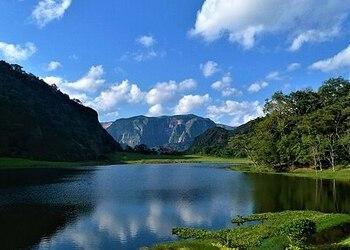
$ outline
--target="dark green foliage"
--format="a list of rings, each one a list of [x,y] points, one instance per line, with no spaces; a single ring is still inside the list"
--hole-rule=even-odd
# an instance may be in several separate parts
[[[308,219],[301,219],[299,220],[293,221],[285,226],[282,230],[283,234],[287,235],[293,245],[301,246],[305,245],[310,241],[312,237],[316,232],[316,224],[315,222]]]
[[[92,108],[85,107],[75,100],[71,100],[68,95],[61,93],[56,86],[51,86],[31,74],[27,74],[17,65],[10,65],[3,61],[0,61],[0,113],[1,117],[0,128],[0,156],[29,158],[33,159],[63,161],[77,161],[97,159],[120,148],[119,146],[107,132],[102,128],[98,121],[96,112]]]
[[[308,211],[286,211],[278,213],[273,213],[255,214],[245,217],[239,217],[239,220],[243,220],[247,222],[257,221],[255,225],[244,225],[234,228],[215,231],[192,228],[174,228],[172,233],[183,239],[205,240],[209,240],[213,243],[232,248],[245,249],[285,249],[288,247],[300,247],[304,248],[308,246],[316,247],[317,242],[314,242],[318,235],[322,235],[345,225],[350,221],[350,216],[343,214],[326,214],[318,212]],[[334,242],[322,242],[322,244],[331,244]],[[236,219],[232,221],[236,222]]]
[[[225,154],[224,150],[227,145],[228,141],[230,137],[230,134],[233,134],[233,132],[220,127],[216,127],[209,129],[204,133],[199,136],[196,137],[193,143],[189,149],[189,153],[195,153],[213,155],[221,156]]]
[[[209,129],[202,134],[196,137],[188,152],[194,154],[212,155],[216,156],[225,157],[247,157],[247,152],[244,141],[245,135],[251,131],[252,125],[256,123],[259,119],[252,121],[237,127],[232,130],[228,130],[224,128],[220,127],[216,127]]]
[[[350,160],[350,82],[342,78],[332,78],[323,83],[317,92],[309,89],[293,92],[287,95],[280,92],[275,93],[270,100],[267,100],[264,109],[266,116],[255,120],[249,123],[249,129],[243,130],[243,133],[234,133],[229,136],[226,144],[219,144],[212,140],[211,148],[220,149],[204,151],[203,153],[215,155],[224,155],[234,157],[248,157],[254,164],[272,166],[275,171],[285,171],[292,167],[313,167],[320,170],[330,167],[334,169],[337,164],[348,164]],[[201,148],[199,144],[195,148]],[[201,137],[209,136],[206,134]]]

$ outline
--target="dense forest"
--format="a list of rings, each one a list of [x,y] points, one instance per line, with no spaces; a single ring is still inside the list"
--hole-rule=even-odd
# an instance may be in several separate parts
[[[245,131],[234,132],[224,143],[209,142],[197,145],[191,152],[195,152],[234,157],[249,157],[255,164],[272,166],[278,171],[282,171],[290,167],[314,167],[320,170],[342,164],[348,164],[350,160],[350,82],[342,78],[331,78],[323,83],[317,92],[310,89],[301,90],[285,94],[277,91],[265,104],[264,109],[266,115],[251,122]],[[211,132],[209,131],[201,137],[211,136]],[[204,151],[209,148],[208,152]]]
[[[33,159],[56,160],[56,161],[89,160],[97,159],[104,155],[120,149],[119,145],[102,127],[98,121],[97,113],[92,109],[84,106],[77,100],[71,100],[68,95],[64,94],[58,90],[56,86],[51,86],[47,84],[34,75],[24,72],[19,65],[12,65],[0,60],[0,114],[1,118],[0,127],[0,157],[17,157]]]

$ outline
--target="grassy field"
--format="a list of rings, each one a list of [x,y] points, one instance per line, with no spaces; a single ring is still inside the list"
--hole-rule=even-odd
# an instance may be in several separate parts
[[[344,214],[328,214],[312,211],[283,211],[285,212],[273,213],[257,214],[245,217],[238,217],[231,222],[235,223],[240,222],[239,226],[233,228],[215,231],[191,228],[174,228],[172,233],[178,236],[181,240],[170,243],[161,244],[151,248],[156,250],[171,249],[223,249],[227,248],[234,249],[300,249],[308,248],[317,249],[336,249],[342,247],[348,247],[349,239],[346,239],[350,232],[350,215]],[[251,222],[255,220],[255,224],[246,225],[241,222]]]
[[[105,160],[98,161],[84,162],[61,162],[39,161],[25,159],[15,158],[0,158],[0,168],[23,168],[46,167],[71,167],[92,166],[96,166],[116,164],[127,164],[140,163],[144,164],[151,163],[159,163],[157,164],[166,163],[217,163],[240,164],[245,164],[250,162],[246,159],[241,159],[223,158],[207,156],[195,155],[146,155],[134,153],[123,152],[119,152],[114,154],[108,155]]]
[[[344,181],[350,181],[350,166],[337,166],[334,172],[332,169],[328,169],[321,171],[316,171],[313,169],[308,168],[296,169],[286,172],[279,173],[275,172],[271,169],[263,166],[254,166],[248,163],[249,164],[241,164],[230,167],[231,170],[250,173],[261,173],[270,174],[283,175],[295,177],[299,177],[319,179],[332,179]]]

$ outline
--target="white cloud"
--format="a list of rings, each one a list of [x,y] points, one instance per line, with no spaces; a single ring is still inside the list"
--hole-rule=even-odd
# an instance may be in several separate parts
[[[94,100],[87,103],[90,106],[101,112],[109,112],[115,110],[117,105],[122,102],[135,103],[141,102],[143,100],[144,94],[139,88],[136,84],[132,84],[127,80],[125,80],[120,83],[115,84],[110,87],[106,90],[102,91]]]
[[[72,0],[40,0],[36,6],[35,7],[32,13],[32,16],[36,21],[39,26],[42,27],[46,26],[49,22],[53,21],[53,20],[62,18],[65,12],[70,6],[72,2]]]
[[[157,104],[161,104],[166,101],[170,100],[175,97],[175,95],[181,92],[181,91],[190,90],[196,87],[196,81],[192,79],[187,79],[179,83],[177,83],[174,81],[165,82],[157,83],[151,90],[150,89],[146,95],[146,102],[150,105],[152,106]]]
[[[301,64],[299,63],[292,63],[288,65],[287,70],[289,72],[295,71],[296,70],[300,68],[301,66]]]
[[[236,126],[247,122],[251,120],[264,115],[262,105],[260,105],[258,101],[250,102],[245,101],[241,102],[234,101],[230,100],[226,100],[222,105],[218,106],[212,105],[207,108],[208,116],[214,120],[218,122],[224,116],[230,117],[232,121],[230,125]]]
[[[47,83],[51,85],[53,84],[57,85],[60,90],[64,93],[68,94],[72,98],[78,99],[84,103],[88,102],[90,99],[87,95],[94,93],[99,90],[102,85],[106,81],[102,77],[104,73],[103,67],[101,65],[97,66],[92,66],[88,72],[82,77],[76,81],[71,82],[57,76],[51,76],[43,77],[43,80]]]
[[[91,92],[96,92],[97,90],[105,81],[102,77],[104,75],[104,71],[102,65],[97,65],[99,66],[92,66],[87,74],[78,80],[74,82],[70,82],[65,84],[67,88],[70,88],[78,91]]]
[[[324,71],[325,72],[336,70],[343,68],[350,68],[350,44],[349,46],[334,56],[327,59],[321,60],[314,63],[310,66],[311,69]]]
[[[350,9],[349,1],[339,0],[324,0],[321,4],[319,0],[304,0],[300,1],[296,0],[266,0],[262,1],[252,0],[205,0],[201,8],[198,12],[195,24],[190,34],[195,36],[199,36],[210,42],[224,36],[228,36],[230,41],[238,43],[247,49],[252,48],[255,44],[258,37],[265,33],[269,33],[273,34],[280,33],[286,34],[295,44],[292,48],[296,49],[306,42],[317,42],[312,38],[306,34],[311,31],[316,32],[323,41],[328,39],[337,34],[337,29]],[[337,27],[330,30],[329,27]]]
[[[339,24],[336,24],[332,29],[322,30],[309,30],[302,33],[295,37],[292,43],[289,48],[290,51],[295,51],[299,50],[302,46],[304,44],[309,42],[310,43],[318,43],[330,40],[334,37],[338,35],[340,32],[341,28]]]
[[[47,76],[49,77],[44,77],[43,80],[50,85],[55,85],[64,93],[69,95],[70,97],[71,98],[78,99],[83,102],[89,101],[87,100],[89,99],[87,95],[88,94],[72,89],[70,89],[67,85],[68,82],[64,79],[60,77],[56,76]]]
[[[254,92],[258,92],[262,89],[268,86],[269,84],[267,82],[263,81],[264,82],[258,82],[254,83],[249,86],[248,91],[253,93]]]
[[[147,47],[152,47],[156,42],[156,40],[151,36],[144,35],[144,36],[139,37],[136,41],[143,46],[149,48]]]
[[[213,61],[208,61],[205,63],[200,65],[200,69],[201,69],[203,74],[205,77],[209,77],[216,73],[218,70],[218,63],[217,63]]]
[[[158,56],[158,53],[157,52],[153,50],[148,50],[150,51],[139,52],[134,54],[134,58],[137,62],[141,62],[149,60],[154,58]]]
[[[48,64],[47,69],[49,71],[53,71],[59,68],[60,67],[62,67],[61,63],[57,61],[52,61]]]
[[[160,104],[156,104],[152,106],[151,106],[148,111],[147,115],[152,116],[159,116],[164,114],[163,106]]]
[[[6,60],[10,62],[17,62],[26,60],[30,57],[37,51],[36,46],[32,43],[27,43],[23,46],[21,45],[11,44],[3,42],[0,42],[0,55]]]
[[[242,94],[242,92],[232,87],[231,86],[232,80],[233,82],[231,75],[228,73],[224,75],[221,80],[215,81],[217,82],[212,83],[211,88],[221,92],[222,96],[226,97],[231,96],[238,95]]]
[[[174,110],[174,113],[177,114],[187,114],[191,112],[193,110],[209,102],[210,100],[210,98],[208,94],[206,94],[202,96],[200,95],[186,95],[181,98],[178,103]]]
[[[270,72],[266,77],[266,79],[271,80],[276,80],[274,81],[282,80],[282,77],[278,71],[272,71],[274,72]]]

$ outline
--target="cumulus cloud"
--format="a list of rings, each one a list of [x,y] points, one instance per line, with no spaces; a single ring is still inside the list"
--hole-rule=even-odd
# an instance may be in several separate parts
[[[191,79],[187,79],[179,83],[177,83],[174,81],[165,82],[157,83],[152,89],[147,92],[146,97],[146,102],[150,105],[152,106],[157,104],[161,104],[166,101],[170,100],[183,91],[188,90],[195,88],[197,84],[195,80]]]
[[[84,103],[88,102],[90,98],[88,95],[92,94],[98,91],[105,82],[105,79],[103,79],[104,71],[102,65],[92,66],[88,72],[84,76],[79,79],[75,81],[69,81],[58,76],[51,76],[43,77],[43,80],[47,83],[51,85],[55,84],[62,92],[68,94],[72,98],[78,99]]]
[[[211,88],[221,92],[222,96],[226,97],[230,96],[239,95],[241,94],[241,91],[240,91],[235,88],[231,87],[232,79],[231,75],[228,73],[224,75],[221,80],[215,81],[216,82],[212,83]]]
[[[216,73],[218,70],[218,63],[217,63],[213,61],[208,61],[205,63],[200,65],[200,69],[201,69],[203,74],[205,77],[209,77]]]
[[[69,8],[72,2],[72,0],[40,0],[33,10],[32,15],[39,27],[43,27],[53,20],[62,18],[67,9]]]
[[[101,112],[111,111],[116,109],[116,105],[120,103],[120,102],[137,103],[142,101],[144,94],[136,84],[132,84],[127,80],[125,80],[120,83],[115,84],[110,87],[106,90],[102,91],[93,101],[86,103],[90,106]]]
[[[287,34],[292,42],[291,49],[298,50],[305,42],[317,42],[311,37],[312,33],[317,35],[323,41],[327,40],[336,35],[339,31],[342,22],[350,8],[348,1],[338,0],[324,0],[321,4],[319,0],[305,0],[301,1],[289,0],[282,1],[278,0],[267,0],[263,1],[251,0],[205,0],[201,8],[198,12],[195,24],[190,34],[194,36],[199,36],[210,42],[218,39],[223,36],[227,36],[231,42],[235,42],[241,45],[246,49],[252,48],[255,44],[259,36],[265,33],[270,33],[274,34],[279,33]],[[329,27],[335,27],[330,30]]]
[[[4,42],[0,42],[0,54],[2,58],[10,62],[17,62],[26,60],[30,57],[37,51],[36,46],[32,43],[29,42],[24,45],[25,46],[21,45],[12,44]]]
[[[151,36],[144,35],[144,36],[139,37],[136,41],[143,46],[149,48],[147,47],[152,47],[156,42],[156,40]]]
[[[80,91],[89,92],[96,92],[96,91],[105,81],[102,77],[104,74],[104,70],[101,64],[97,66],[92,66],[87,74],[78,80],[74,82],[72,82],[66,83],[66,87],[76,90]]]
[[[160,104],[156,104],[152,106],[151,106],[148,111],[147,115],[152,116],[159,116],[164,114],[164,110],[162,105]]]
[[[47,69],[49,71],[53,71],[59,68],[60,67],[62,67],[61,63],[57,61],[52,61],[48,64]]]
[[[200,95],[186,95],[181,98],[178,103],[174,110],[174,113],[177,114],[187,114],[194,110],[195,109],[209,102],[210,100],[209,94],[206,94],[202,96]]]
[[[269,85],[267,82],[263,81],[262,82],[258,82],[254,83],[249,86],[248,91],[253,93],[258,92]]]
[[[316,70],[320,70],[324,72],[327,72],[344,68],[350,68],[350,44],[348,47],[341,51],[337,54],[330,58],[318,61],[314,63],[310,66],[310,69]]]
[[[295,71],[296,70],[300,68],[301,66],[301,64],[299,63],[292,63],[288,65],[287,70],[289,72]]]
[[[207,108],[208,117],[209,117],[218,122],[223,116],[227,116],[231,118],[231,125],[236,126],[247,122],[251,120],[264,115],[263,111],[263,107],[258,101],[250,102],[245,101],[241,102],[234,101],[230,100],[226,100],[223,104],[219,106],[213,105]]]
[[[157,58],[161,58],[165,56],[166,56],[166,51],[161,50],[157,48],[156,47],[155,45],[157,42],[155,38],[151,36],[150,36],[145,35],[140,37],[136,38],[136,42],[140,45],[138,49],[135,51],[129,51],[124,54],[120,59],[121,60],[125,60],[130,59],[134,60],[138,62],[143,62],[151,60]]]
[[[85,102],[89,99],[86,93],[81,92],[70,88],[67,86],[68,81],[60,77],[56,76],[48,76],[43,78],[43,79],[47,84],[51,85],[55,85],[64,93],[69,95],[70,97],[71,98],[78,99],[83,102]]]

